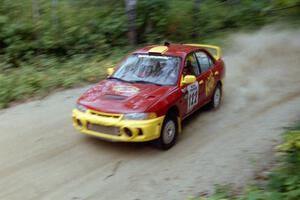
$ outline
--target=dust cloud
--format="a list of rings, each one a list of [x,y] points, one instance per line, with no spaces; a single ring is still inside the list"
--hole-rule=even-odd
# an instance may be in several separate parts
[[[232,35],[227,41],[229,47],[224,49],[225,51],[224,59],[226,64],[226,74],[227,76],[225,80],[225,95],[229,98],[228,100],[235,111],[240,110],[252,105],[254,102],[259,105],[261,103],[266,105],[266,101],[271,102],[277,101],[287,96],[298,96],[300,92],[300,64],[299,60],[300,56],[300,29],[291,31],[285,30],[281,30],[277,27],[268,27],[254,33],[247,34],[245,33]]]

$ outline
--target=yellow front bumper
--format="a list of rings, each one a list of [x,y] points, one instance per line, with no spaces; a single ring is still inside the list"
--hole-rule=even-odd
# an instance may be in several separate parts
[[[113,141],[132,142],[143,142],[153,140],[159,138],[164,118],[164,116],[152,119],[146,120],[122,120],[122,115],[110,115],[106,113],[104,114],[100,113],[98,114],[93,111],[88,110],[84,113],[74,108],[72,117],[74,127],[78,129],[82,133],[104,139]],[[103,127],[103,130],[113,129],[117,131],[114,133],[107,133],[95,130],[91,130],[90,125]],[[131,134],[125,134],[129,130]]]

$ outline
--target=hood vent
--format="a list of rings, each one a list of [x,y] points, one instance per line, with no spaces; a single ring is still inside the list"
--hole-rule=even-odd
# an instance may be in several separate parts
[[[104,98],[108,100],[124,100],[128,97],[124,96],[118,95],[113,95],[107,94],[103,96],[105,97]]]

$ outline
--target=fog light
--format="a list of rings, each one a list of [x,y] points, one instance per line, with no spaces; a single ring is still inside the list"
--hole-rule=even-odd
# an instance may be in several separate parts
[[[132,133],[130,129],[126,128],[124,128],[124,131],[127,136],[131,137],[132,135]]]
[[[81,121],[79,119],[75,120],[77,121],[78,126],[82,127],[83,126]]]
[[[139,128],[138,131],[138,135],[141,136],[143,135],[143,133],[142,129]]]

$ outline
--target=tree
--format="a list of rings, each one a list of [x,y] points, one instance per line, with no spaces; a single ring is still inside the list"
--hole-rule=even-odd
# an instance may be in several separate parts
[[[128,22],[128,37],[130,45],[135,46],[137,42],[136,24],[136,6],[137,0],[125,0],[126,16],[127,14]]]
[[[52,17],[52,22],[55,28],[57,28],[58,20],[57,16],[58,2],[57,0],[52,0],[52,10],[51,8],[52,15],[51,13]]]
[[[195,23],[195,27],[193,27],[192,33],[191,37],[194,39],[196,39],[198,37],[198,33],[199,29],[198,27],[200,23],[200,16],[199,16],[201,4],[201,0],[194,0],[193,16]]]
[[[40,13],[38,1],[36,0],[32,0],[32,17],[34,21],[38,21],[40,17]]]

